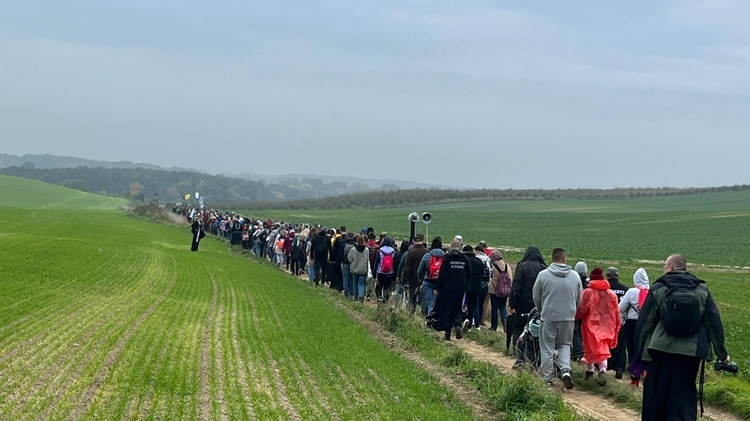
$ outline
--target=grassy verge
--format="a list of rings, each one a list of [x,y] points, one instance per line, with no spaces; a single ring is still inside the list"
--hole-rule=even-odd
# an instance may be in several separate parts
[[[361,312],[368,319],[376,322],[399,338],[407,345],[450,375],[458,376],[467,381],[492,405],[492,409],[503,414],[506,420],[586,420],[590,418],[580,416],[565,404],[559,394],[549,391],[540,379],[533,374],[524,372],[507,374],[492,364],[475,360],[463,350],[449,346],[442,341],[432,332],[425,329],[421,322],[403,312],[383,307],[374,308],[348,303],[352,310]]]

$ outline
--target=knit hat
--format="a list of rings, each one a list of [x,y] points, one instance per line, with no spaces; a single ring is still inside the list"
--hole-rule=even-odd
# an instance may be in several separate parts
[[[603,272],[602,269],[597,267],[592,270],[590,275],[590,279],[591,281],[600,280],[604,280]]]
[[[502,254],[499,250],[495,249],[490,253],[489,257],[492,262],[498,261],[503,259],[503,255]]]
[[[437,236],[432,241],[431,245],[431,249],[442,249],[442,242],[441,237]]]

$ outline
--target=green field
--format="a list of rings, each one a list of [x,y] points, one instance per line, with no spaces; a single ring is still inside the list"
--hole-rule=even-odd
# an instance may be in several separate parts
[[[0,408],[0,419],[404,419],[476,419],[475,415],[422,368],[394,354],[316,290],[267,265],[228,253],[225,243],[207,237],[198,253],[189,252],[190,230],[139,221],[118,210],[119,200],[88,195],[34,182],[0,176],[0,194],[17,202],[0,207],[0,269]]]
[[[352,318],[345,306],[331,305],[335,298],[298,281],[257,260],[229,252],[225,242],[206,237],[198,253],[189,252],[189,229],[137,220],[121,210],[123,199],[96,196],[28,180],[0,176],[0,195],[6,199],[0,206],[0,341],[0,419],[464,419],[478,417],[433,375],[447,364],[464,364],[466,360],[420,329],[405,332],[412,347],[421,351],[433,366],[429,369],[399,356]],[[574,259],[585,259],[591,268],[616,262],[626,283],[637,266],[645,266],[654,280],[661,265],[638,260],[661,260],[674,250],[687,254],[689,261],[718,267],[696,266],[694,271],[707,280],[725,319],[730,353],[744,367],[750,367],[750,311],[743,286],[750,278],[743,255],[750,232],[750,193],[736,193],[628,201],[537,201],[439,205],[424,209],[318,212],[268,212],[258,216],[355,228],[371,226],[399,237],[408,235],[407,214],[413,210],[433,212],[429,234],[451,238],[457,233],[473,244],[482,238],[492,244],[521,249],[536,243],[548,254],[553,246],[567,247]],[[490,385],[527,381],[506,387],[528,394],[530,379],[496,377],[492,367],[470,365],[462,377],[483,376],[472,387],[491,398],[496,411],[512,411],[508,418],[573,419],[557,398],[537,413],[527,412],[540,401],[499,391]],[[710,376],[710,401],[737,408],[738,396],[748,396],[750,377],[744,372],[736,378]],[[509,251],[508,259],[514,263],[521,255]],[[386,326],[402,325],[390,319]]]

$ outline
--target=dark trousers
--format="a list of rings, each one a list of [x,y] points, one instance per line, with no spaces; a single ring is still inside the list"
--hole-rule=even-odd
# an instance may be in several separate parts
[[[572,345],[571,358],[576,361],[583,357],[584,353],[582,339],[581,328],[582,324],[582,320],[579,319],[575,321],[573,341]]]
[[[662,420],[671,421],[696,420],[697,414],[697,396],[696,379],[701,358],[657,351],[649,351],[652,360],[648,367],[648,373],[644,382],[642,421],[653,421]]]
[[[409,308],[409,313],[413,315],[415,312],[419,299],[419,295],[418,293],[420,285],[408,285]]]
[[[479,292],[466,291],[466,300],[468,316],[469,321],[471,326],[479,327],[481,324],[481,318],[477,312],[479,305]]]
[[[314,263],[315,275],[315,284],[318,285],[324,281],[326,272],[328,267],[328,264],[326,260],[315,259]]]
[[[618,337],[618,348],[620,348],[620,353],[616,356],[614,368],[617,370],[625,370],[627,364],[631,362],[635,355],[635,331],[637,320],[628,319],[622,327]],[[638,379],[638,377],[634,377],[634,379]]]

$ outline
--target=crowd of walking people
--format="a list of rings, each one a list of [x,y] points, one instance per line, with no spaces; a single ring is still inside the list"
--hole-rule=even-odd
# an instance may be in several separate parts
[[[459,234],[445,241],[437,235],[428,242],[420,233],[400,243],[385,233],[377,234],[372,227],[362,228],[355,233],[342,226],[335,229],[311,224],[276,222],[211,211],[194,211],[189,214],[193,223],[194,252],[202,229],[248,250],[297,276],[303,276],[314,286],[325,286],[339,291],[348,299],[361,302],[396,303],[413,315],[418,313],[429,328],[442,332],[444,340],[461,339],[466,331],[486,329],[506,333],[506,349],[512,349],[516,359],[515,368],[530,367],[536,369],[550,388],[558,378],[567,390],[574,387],[570,363],[577,362],[585,365],[585,379],[605,387],[610,369],[619,380],[628,372],[631,386],[638,388],[645,375],[643,420],[695,419],[698,394],[695,381],[700,362],[715,354],[721,362],[729,363],[719,311],[704,282],[687,272],[687,260],[677,253],[666,258],[664,274],[652,284],[644,267],[634,271],[632,286],[622,285],[617,267],[589,269],[583,260],[570,267],[566,250],[559,248],[552,250],[549,266],[538,246],[529,246],[516,266],[505,261],[502,250],[488,246],[484,240],[471,247]]]

